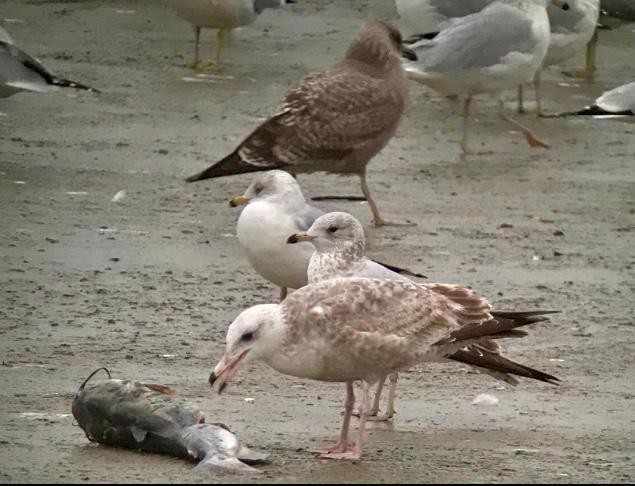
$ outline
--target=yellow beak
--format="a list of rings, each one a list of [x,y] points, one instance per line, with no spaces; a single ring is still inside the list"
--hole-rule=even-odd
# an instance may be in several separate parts
[[[233,198],[229,201],[230,208],[231,207],[235,207],[247,204],[249,202],[249,198],[248,198],[244,196],[237,196]]]

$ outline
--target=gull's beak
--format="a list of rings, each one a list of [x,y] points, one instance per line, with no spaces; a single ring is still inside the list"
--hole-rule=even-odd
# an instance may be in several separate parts
[[[225,389],[227,382],[233,378],[237,372],[238,366],[247,354],[249,350],[246,350],[236,357],[230,357],[226,352],[223,356],[210,375],[209,380],[210,385],[214,391],[216,391],[219,395]]]
[[[411,49],[402,45],[401,49],[401,53],[402,57],[408,60],[412,61],[416,61],[419,59],[418,58],[415,52]]]
[[[570,9],[570,7],[566,0],[551,0],[552,4],[560,8],[565,11]]]
[[[316,238],[304,232],[302,233],[297,233],[292,235],[287,239],[287,243],[289,244],[293,244],[304,241],[311,241]]]
[[[247,204],[249,202],[249,198],[248,198],[244,196],[236,196],[229,201],[229,206],[231,207],[235,207]]]

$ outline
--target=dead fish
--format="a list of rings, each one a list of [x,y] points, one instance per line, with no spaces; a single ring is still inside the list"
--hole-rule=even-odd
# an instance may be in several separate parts
[[[252,450],[240,443],[226,425],[205,423],[205,415],[196,405],[176,397],[171,389],[165,385],[151,384],[126,380],[112,379],[109,371],[105,368],[99,368],[90,375],[79,388],[72,405],[72,413],[89,440],[107,445],[198,460],[197,470],[224,470],[255,473],[260,472],[249,465],[266,463],[268,455],[260,451]],[[102,369],[108,373],[109,380],[90,386],[86,386],[93,376]]]

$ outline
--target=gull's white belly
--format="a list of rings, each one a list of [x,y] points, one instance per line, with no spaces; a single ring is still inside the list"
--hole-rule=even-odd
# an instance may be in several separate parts
[[[286,244],[288,237],[301,230],[294,224],[292,217],[282,214],[267,202],[255,202],[246,206],[241,213],[237,226],[237,233],[240,244],[249,261],[257,272],[266,279],[278,286],[296,289],[307,285],[307,269],[314,247],[309,243]]]

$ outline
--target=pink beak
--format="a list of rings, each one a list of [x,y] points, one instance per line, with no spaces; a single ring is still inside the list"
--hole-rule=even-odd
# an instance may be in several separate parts
[[[209,382],[213,390],[220,394],[225,388],[227,383],[234,377],[238,370],[238,366],[249,350],[246,350],[236,357],[229,357],[227,353],[224,354],[210,375]]]

